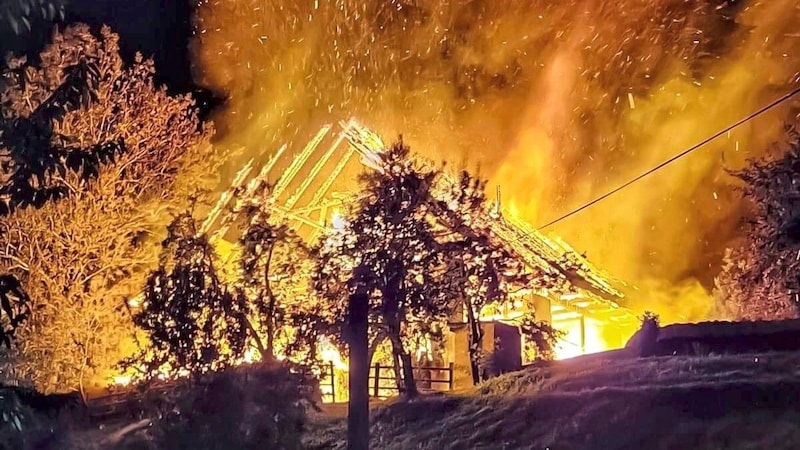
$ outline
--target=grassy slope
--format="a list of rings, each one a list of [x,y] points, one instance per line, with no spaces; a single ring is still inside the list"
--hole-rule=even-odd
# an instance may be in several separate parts
[[[800,353],[788,354],[660,358],[598,362],[563,362],[549,368],[531,369],[497,378],[468,393],[428,397],[412,402],[397,402],[375,409],[373,416],[373,448],[384,449],[684,449],[800,449]],[[342,419],[329,419],[317,423],[310,437],[308,448],[340,448],[344,429]]]

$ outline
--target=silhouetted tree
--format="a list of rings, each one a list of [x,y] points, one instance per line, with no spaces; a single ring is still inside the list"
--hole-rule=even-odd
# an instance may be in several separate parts
[[[362,272],[362,282],[370,299],[370,319],[373,327],[382,329],[392,345],[393,355],[402,372],[402,392],[414,396],[417,391],[413,376],[411,355],[402,340],[405,322],[427,323],[444,318],[449,310],[444,260],[436,239],[435,225],[430,216],[431,190],[439,172],[424,167],[409,157],[410,149],[400,142],[379,155],[380,165],[360,178],[363,196],[354,207],[342,228],[333,231],[323,242],[318,250],[318,261],[314,276],[315,289],[319,295],[329,300],[329,305],[342,307],[350,293],[352,270],[358,266]],[[343,323],[345,314],[340,312],[336,318]]]
[[[513,288],[543,288],[552,286],[553,280],[527,267],[520,255],[511,244],[502,240],[493,230],[493,222],[502,219],[491,214],[485,199],[485,183],[465,172],[453,178],[442,169],[433,169],[411,157],[408,147],[399,142],[383,153],[375,154],[375,170],[362,177],[363,195],[341,228],[329,234],[318,251],[319,257],[314,286],[319,294],[327,297],[334,310],[347,309],[343,300],[350,295],[350,275],[355,266],[366,271],[365,278],[371,303],[370,320],[373,338],[389,337],[403,373],[404,389],[411,393],[416,391],[406,341],[413,341],[415,336],[432,335],[455,313],[465,312],[470,330],[470,353],[475,383],[481,380],[479,366],[483,333],[480,324],[480,312],[488,305],[504,301]],[[525,322],[529,334],[539,326],[540,336],[551,336],[550,328],[538,322]],[[341,312],[326,316],[336,323],[344,323],[346,315]],[[542,355],[554,344],[544,338],[537,341],[543,344]]]
[[[452,180],[445,178],[438,183],[436,218],[442,226],[442,246],[449,268],[447,278],[453,285],[452,291],[460,301],[455,304],[456,313],[465,312],[469,329],[469,347],[472,377],[475,384],[482,381],[479,365],[482,358],[483,331],[480,322],[481,311],[489,304],[506,301],[510,288],[546,287],[532,273],[509,245],[499,239],[492,230],[491,221],[500,219],[491,215],[485,198],[485,183],[465,171]]]
[[[265,200],[259,204],[247,205],[242,208],[244,219],[244,230],[239,240],[239,285],[247,296],[251,328],[254,339],[263,359],[275,360],[276,338],[280,333],[286,342],[294,337],[287,336],[289,324],[294,322],[294,316],[303,311],[309,292],[308,280],[312,259],[308,249],[300,237],[284,223],[272,217],[269,211],[269,206]]]
[[[220,279],[215,268],[216,255],[205,237],[198,234],[194,219],[187,212],[178,216],[168,228],[168,236],[164,243],[160,266],[148,277],[142,307],[133,316],[134,323],[146,334],[148,341],[139,356],[126,361],[125,366],[142,369],[146,380],[161,375],[172,377],[189,374],[199,376],[231,365],[243,357],[248,340],[247,305],[245,297],[239,293],[229,291]]]
[[[717,295],[724,309],[722,314],[745,319],[776,319],[797,317],[800,307],[800,134],[793,128],[788,130],[786,150],[780,157],[753,162],[743,170],[733,173],[744,182],[742,191],[752,208],[752,217],[745,225],[743,245],[728,251],[725,257],[723,269],[716,281]]]

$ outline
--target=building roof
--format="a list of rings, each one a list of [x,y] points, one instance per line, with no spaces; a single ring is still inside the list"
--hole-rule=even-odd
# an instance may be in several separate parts
[[[200,229],[215,238],[233,242],[236,238],[235,214],[231,213],[231,204],[262,195],[267,191],[274,210],[307,240],[312,241],[330,226],[331,213],[357,197],[358,193],[353,191],[356,176],[366,167],[379,170],[381,153],[385,147],[379,136],[352,119],[339,124],[341,128],[337,133],[332,125],[323,126],[303,148],[293,154],[285,145],[268,158],[255,156],[240,169]],[[637,320],[636,315],[616,302],[624,297],[620,289],[623,284],[595,266],[561,239],[543,234],[518,217],[505,209],[496,214],[491,224],[492,231],[517,252],[531,269],[554,279],[563,280],[556,295],[547,295],[556,305],[555,313],[561,310],[569,314],[582,314],[623,323]],[[268,190],[269,180],[275,180]]]

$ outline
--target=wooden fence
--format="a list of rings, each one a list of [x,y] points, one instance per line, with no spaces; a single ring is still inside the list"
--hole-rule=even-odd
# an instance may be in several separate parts
[[[454,366],[452,362],[446,367],[421,366],[413,368],[414,375],[418,388],[436,390],[443,385],[446,386],[446,390],[453,390],[454,374]],[[383,366],[377,363],[371,367],[369,379],[371,387],[370,392],[370,397],[387,397],[398,392],[393,366]],[[440,375],[434,378],[434,374]],[[384,394],[388,391],[389,395]]]
[[[128,415],[139,415],[144,407],[145,397],[144,393],[132,387],[123,387],[114,392],[88,399],[86,406],[88,415],[95,418],[107,418]],[[152,398],[165,397],[171,392],[175,385],[174,382],[162,382],[148,388],[148,393]]]
[[[447,367],[422,366],[413,368],[414,375],[418,388],[436,390],[453,390],[454,380],[454,366],[451,362]],[[370,397],[388,397],[396,394],[398,390],[393,367],[376,363],[369,369]],[[323,398],[332,403],[337,402],[336,381],[336,376],[333,363],[329,362],[318,366],[319,372],[317,378]]]
[[[332,403],[336,403],[336,386],[335,369],[333,361],[319,365],[320,373],[317,379],[323,398],[328,400]],[[313,374],[312,370],[308,369],[303,374]]]

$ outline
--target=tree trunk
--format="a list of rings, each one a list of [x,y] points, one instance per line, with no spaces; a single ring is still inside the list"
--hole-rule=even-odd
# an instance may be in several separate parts
[[[411,397],[418,395],[418,392],[413,373],[413,367],[410,354],[404,349],[398,332],[396,335],[393,330],[390,336],[393,348],[393,352],[400,361],[403,385],[402,386],[402,393]]]
[[[268,314],[266,318],[266,351],[268,359],[272,362],[275,358],[274,344],[275,326],[275,315],[276,301],[275,297],[269,289],[268,294],[269,299],[268,306]]]
[[[86,365],[85,362],[80,369],[79,382],[79,392],[83,406],[86,407],[88,404],[88,400],[84,385],[84,373]]]
[[[264,283],[266,294],[268,299],[266,323],[266,341],[266,350],[269,361],[274,361],[275,359],[274,345],[275,325],[275,320],[277,301],[275,296],[271,289],[269,276],[273,254],[275,247],[275,242],[272,242],[272,245],[270,246],[264,270]]]
[[[468,350],[470,359],[471,373],[474,385],[478,384],[482,381],[481,378],[478,358],[480,355],[480,350],[482,345],[483,331],[480,326],[479,317],[476,317],[471,301],[469,299],[465,298],[464,302],[467,309],[467,314],[469,325],[469,346]]]
[[[395,383],[399,394],[403,394],[405,389],[403,384],[401,368],[400,355],[396,349],[394,345],[392,345],[392,357],[393,371],[395,379]]]
[[[413,368],[411,356],[408,352],[402,351],[400,354],[402,365],[403,377],[405,393],[408,396],[413,397],[418,395],[418,392],[413,372]]]
[[[348,382],[349,386],[348,425],[348,450],[369,450],[369,348],[368,325],[368,296],[363,293],[356,293],[350,296],[348,312],[349,340],[350,353]]]
[[[390,282],[387,282],[387,288],[383,293],[383,316],[387,329],[387,334],[391,341],[395,358],[400,360],[402,375],[402,388],[401,393],[411,397],[415,397],[418,393],[413,374],[413,368],[411,362],[411,356],[405,349],[402,343],[401,336],[401,326],[403,319],[403,312],[400,307],[401,290],[401,284],[404,277],[404,272],[401,265],[398,265],[393,272],[389,272],[394,274]],[[397,367],[395,367],[395,374],[398,374]]]
[[[369,347],[369,364],[372,365],[374,357],[374,355],[381,344],[386,338],[386,333],[380,330],[372,342]]]
[[[268,354],[265,348],[252,323],[249,318],[245,317],[245,323],[251,336],[253,339],[259,352],[262,361],[271,361],[268,358]]]

